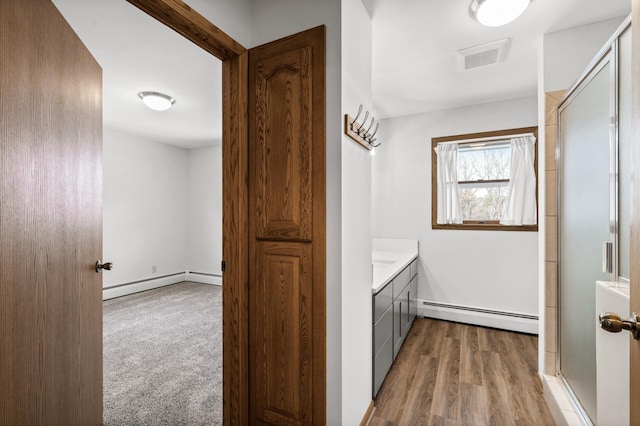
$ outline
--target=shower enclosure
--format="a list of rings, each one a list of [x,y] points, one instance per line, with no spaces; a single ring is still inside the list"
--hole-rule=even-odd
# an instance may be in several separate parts
[[[596,423],[596,358],[595,337],[597,322],[595,308],[595,281],[623,281],[629,278],[630,154],[631,132],[631,76],[631,29],[629,21],[625,22],[608,45],[602,50],[575,85],[566,93],[558,108],[558,144],[556,153],[558,168],[558,338],[559,355],[557,368],[571,395],[581,408],[584,419]]]

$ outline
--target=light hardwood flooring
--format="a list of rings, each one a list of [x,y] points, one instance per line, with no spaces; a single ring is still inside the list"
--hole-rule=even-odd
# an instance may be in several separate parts
[[[553,425],[554,421],[542,395],[542,387],[537,375],[537,336],[429,319],[417,318],[375,401],[376,409],[370,426],[420,425]]]

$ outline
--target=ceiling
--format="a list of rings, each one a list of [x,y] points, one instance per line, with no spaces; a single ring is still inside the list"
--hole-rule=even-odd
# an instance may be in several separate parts
[[[537,57],[543,34],[629,14],[631,9],[631,0],[533,0],[528,9],[512,23],[496,28],[485,27],[469,16],[470,0],[366,0],[373,19],[373,90],[376,114],[384,118],[537,95]],[[456,51],[510,37],[511,43],[507,59],[497,64],[466,71],[458,71]]]
[[[631,6],[630,0],[534,0],[524,14],[511,24],[496,28],[483,27],[468,15],[469,0],[363,0],[373,18],[373,92],[377,117],[390,117],[536,95],[538,48],[545,33],[629,14]],[[52,0],[103,68],[103,101],[105,126],[148,139],[185,148],[196,148],[221,142],[221,62],[123,0]],[[504,62],[468,71],[458,71],[456,59],[456,51],[510,37],[511,43],[507,58]],[[145,107],[136,95],[141,91],[156,91],[168,94],[176,99],[176,104],[166,112],[155,112]]]
[[[52,0],[99,63],[103,69],[103,114],[104,126],[159,142],[185,148],[195,148],[220,143],[222,132],[221,64],[219,60],[123,0]],[[165,93],[175,98],[176,102],[170,110],[159,112],[148,109],[136,95],[141,91],[155,91]]]

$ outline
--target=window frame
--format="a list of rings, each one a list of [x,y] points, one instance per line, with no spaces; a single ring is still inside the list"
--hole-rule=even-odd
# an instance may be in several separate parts
[[[531,127],[526,127],[457,135],[441,137],[436,137],[431,139],[431,165],[432,171],[431,175],[432,205],[431,211],[432,221],[431,225],[432,229],[465,230],[513,231],[538,232],[539,217],[538,170],[538,126]],[[536,139],[536,144],[534,164],[536,179],[536,210],[537,223],[534,225],[503,225],[496,221],[473,221],[466,220],[461,224],[437,224],[437,157],[435,150],[438,143],[447,142],[451,142],[474,139],[485,139],[495,137],[496,139],[503,138],[510,135],[523,134],[525,133],[532,133]],[[471,140],[460,144],[461,145],[477,143],[480,142]]]

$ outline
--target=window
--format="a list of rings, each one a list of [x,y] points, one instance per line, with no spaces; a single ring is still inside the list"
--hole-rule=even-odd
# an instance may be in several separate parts
[[[537,183],[536,171],[537,167],[536,149],[533,143],[537,138],[537,127],[530,127],[482,133],[432,138],[432,229],[514,230],[525,231],[537,231],[537,209],[536,205]],[[522,145],[517,145],[524,135],[529,145],[525,160],[523,154]],[[512,220],[513,214],[519,215],[523,208],[528,211],[524,221]],[[516,161],[519,166],[512,172],[512,146],[516,147]],[[519,175],[521,169],[529,170],[528,178],[524,178]],[[526,185],[530,188],[524,197],[521,192]],[[440,178],[441,186],[437,185]]]

